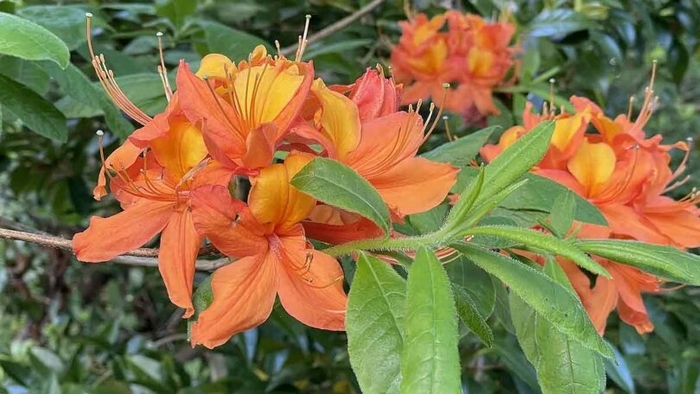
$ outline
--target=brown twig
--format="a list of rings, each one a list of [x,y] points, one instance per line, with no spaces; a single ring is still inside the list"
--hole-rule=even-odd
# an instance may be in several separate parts
[[[307,44],[311,44],[325,38],[346,27],[358,19],[372,11],[384,2],[384,0],[375,0],[355,12],[336,22],[328,26],[314,34],[310,35],[307,40]],[[286,57],[296,52],[298,45],[296,44],[284,48],[279,52]]]
[[[36,232],[12,230],[8,229],[0,228],[0,238],[23,241],[53,248],[72,251],[72,244],[71,240],[56,236]],[[159,249],[145,248],[133,250],[121,256],[116,257],[110,261],[117,263],[132,266],[155,267],[159,266],[156,258]],[[213,260],[197,260],[196,265],[196,270],[207,271],[211,271],[222,266],[227,265],[230,261],[227,257]]]

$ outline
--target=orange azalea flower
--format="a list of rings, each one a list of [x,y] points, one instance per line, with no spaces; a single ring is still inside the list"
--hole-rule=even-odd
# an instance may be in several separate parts
[[[194,220],[196,228],[222,252],[239,260],[215,271],[212,278],[213,303],[201,313],[192,327],[191,342],[211,348],[224,344],[231,336],[260,324],[270,315],[277,293],[285,310],[299,321],[313,327],[332,330],[343,330],[347,297],[343,291],[342,270],[335,259],[311,247],[306,240],[300,221],[309,215],[315,206],[315,200],[290,186],[289,181],[312,157],[292,153],[283,164],[274,164],[261,170],[259,176],[253,178],[248,207],[240,201],[232,199],[224,186],[205,186],[193,192]]]
[[[700,246],[700,211],[697,207],[698,198],[695,194],[678,201],[663,195],[675,186],[670,184],[683,172],[685,162],[674,172],[669,168],[670,158],[669,151],[673,148],[688,149],[685,143],[661,145],[661,136],[646,138],[643,128],[651,114],[653,92],[648,88],[641,112],[633,122],[628,115],[620,115],[613,119],[608,118],[598,106],[584,98],[573,97],[571,101],[576,111],[574,115],[561,114],[556,116],[545,113],[544,118],[556,118],[556,128],[548,154],[532,171],[565,185],[595,205],[608,221],[609,228],[584,224],[577,235],[581,238],[622,238],[686,248]],[[604,331],[607,316],[616,307],[622,320],[634,326],[640,334],[654,330],[641,299],[640,291],[659,292],[661,280],[635,268],[602,259],[598,259],[612,275],[612,279],[598,277],[593,286],[585,274],[571,262],[560,261],[600,333]],[[517,126],[505,131],[498,146],[485,146],[480,153],[488,162],[514,141],[533,127],[538,117],[531,114],[529,105],[524,115],[525,127]],[[598,133],[583,134],[590,124]]]
[[[119,200],[124,211],[108,218],[91,217],[89,228],[73,237],[73,249],[79,261],[96,262],[106,261],[143,245],[162,231],[159,255],[159,268],[172,302],[186,310],[184,317],[188,317],[194,312],[191,300],[195,261],[203,238],[195,230],[192,220],[189,193],[192,188],[203,183],[226,184],[230,175],[215,164],[205,160],[208,154],[200,131],[185,119],[179,107],[177,93],[170,102],[167,110],[132,135],[129,140],[106,160],[96,190],[96,196],[104,193],[105,174],[111,178],[110,186],[115,197]]]
[[[347,97],[326,87],[320,79],[313,83],[311,90],[319,104],[314,117],[314,125],[305,127],[314,131],[328,152],[328,156],[350,166],[374,186],[387,204],[397,219],[409,214],[427,211],[441,203],[456,180],[457,169],[448,164],[437,163],[415,156],[426,137],[422,118],[415,112],[396,112],[396,107],[388,108],[395,105],[397,92],[392,81],[382,78],[376,70],[369,70],[357,83],[365,89],[379,92],[372,102],[370,94],[357,94]],[[304,135],[310,136],[314,133],[307,130]],[[370,88],[367,84],[373,85],[374,89]]]
[[[431,96],[435,99],[443,96],[443,83],[448,82],[454,82],[457,78],[456,72],[457,68],[448,66],[448,36],[441,31],[446,21],[446,15],[438,15],[429,20],[426,15],[421,13],[415,16],[412,20],[399,22],[402,31],[402,35],[397,46],[393,48],[391,56],[392,70],[398,82],[405,83],[405,94],[402,101],[403,104],[413,103]]]
[[[270,57],[263,46],[257,46],[248,62],[240,62],[237,66],[223,55],[215,54],[208,55],[203,59],[198,76],[190,72],[187,64],[181,63],[177,83],[182,100],[182,109],[187,118],[194,124],[201,124],[205,143],[212,157],[238,173],[253,175],[261,168],[271,163],[276,147],[288,132],[290,126],[302,108],[314,76],[312,64],[287,60],[283,57]]]
[[[481,115],[497,114],[498,110],[493,102],[492,95],[494,88],[505,83],[506,76],[515,64],[514,59],[515,48],[508,46],[515,31],[515,26],[507,22],[489,23],[478,15],[464,14],[458,11],[450,10],[429,20],[423,13],[419,14],[407,21],[399,23],[402,29],[402,35],[398,44],[393,48],[391,57],[392,69],[395,74],[397,81],[406,85],[402,103],[407,104],[431,97],[433,102],[443,96],[443,84],[447,82],[458,86],[449,94],[450,100],[439,104],[449,111],[471,116],[473,111]]]
[[[612,280],[598,275],[593,286],[589,277],[585,274],[573,263],[565,259],[556,259],[564,270],[587,311],[592,322],[600,334],[604,333],[608,316],[616,307],[622,321],[634,327],[641,334],[653,331],[653,325],[649,319],[641,295],[641,291],[654,293],[661,291],[659,279],[636,268],[612,262],[605,259],[594,257],[611,275]]]

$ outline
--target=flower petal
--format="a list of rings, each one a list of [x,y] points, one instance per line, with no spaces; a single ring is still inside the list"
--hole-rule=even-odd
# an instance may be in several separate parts
[[[279,263],[273,253],[265,253],[257,255],[245,257],[215,271],[212,276],[211,284],[213,296],[213,302],[209,307],[199,314],[197,321],[192,325],[191,334],[192,345],[201,344],[209,349],[222,345],[234,335],[263,323],[269,317],[274,304],[278,282],[277,267]]]
[[[658,279],[635,268],[613,263],[605,265],[612,275],[618,290],[620,298],[618,304],[618,309],[621,320],[635,327],[639,335],[653,331],[653,325],[649,319],[648,315],[641,296],[641,292],[643,289],[647,291],[659,291],[658,283]]]
[[[208,154],[202,135],[199,129],[184,119],[180,119],[170,123],[167,134],[150,142],[151,148],[159,163],[164,167],[179,181],[189,171],[201,162]]]
[[[331,206],[325,205],[317,205],[311,213],[308,221],[302,222],[306,236],[309,238],[332,244],[340,244],[358,240],[381,237],[384,231],[371,221],[354,213],[347,212]]]
[[[415,112],[398,112],[362,123],[362,133],[360,142],[356,149],[350,153],[343,162],[351,166],[360,174],[369,179],[390,169],[405,159],[415,156],[424,139],[422,118]]]
[[[160,273],[163,278],[170,299],[172,303],[186,310],[182,318],[189,318],[194,312],[192,301],[192,289],[196,260],[203,238],[196,233],[191,213],[187,208],[172,215],[162,234],[158,259]]]
[[[663,234],[668,237],[672,244],[685,248],[691,248],[700,247],[700,217],[695,213],[690,212],[686,210],[678,210],[674,212],[654,213],[644,212],[644,217],[652,223],[654,227],[658,229],[659,233]]]
[[[230,121],[237,116],[232,106],[214,93],[213,88],[207,85],[208,83],[196,77],[190,70],[188,65],[182,61],[177,74],[177,83],[182,111],[192,124],[199,126],[204,136],[205,144],[213,158],[230,167],[237,167],[231,159],[240,158],[245,152],[245,143],[246,133],[234,127]]]
[[[76,234],[73,238],[73,250],[78,260],[86,262],[98,262],[107,261],[117,256],[142,246],[156,235],[165,227],[173,212],[173,202],[162,202],[139,199],[126,210],[110,217],[104,218],[93,216],[90,220],[90,226],[84,231]]]
[[[275,164],[261,170],[260,175],[252,180],[253,185],[248,199],[251,212],[260,223],[286,227],[297,223],[307,217],[311,212],[316,203],[313,198],[300,192],[289,184],[290,179],[306,164],[311,160],[311,156],[293,153],[288,156],[283,164]]]
[[[665,235],[661,233],[633,208],[622,204],[606,204],[597,206],[605,218],[614,234],[626,236],[644,242],[648,242],[658,244],[669,244],[668,239]]]
[[[263,230],[241,201],[232,199],[227,188],[219,185],[206,185],[191,192],[191,199],[193,223],[198,233],[208,238],[222,253],[232,257],[240,257],[263,253],[267,247],[267,242],[264,237]]]
[[[579,149],[570,160],[567,167],[572,174],[586,189],[588,193],[587,197],[593,197],[601,187],[610,177],[615,169],[616,159],[615,153],[611,147],[604,143],[590,143],[584,139]]]
[[[401,87],[395,86],[393,80],[385,78],[381,69],[375,70],[368,68],[365,72],[355,83],[348,97],[357,105],[361,121],[364,121],[384,116],[397,111],[399,104]]]
[[[327,136],[332,142],[339,159],[343,159],[346,155],[357,147],[360,139],[360,119],[357,106],[347,97],[328,88],[326,86],[321,79],[316,79],[312,85],[311,90],[318,99],[322,109],[318,117],[317,121],[322,129],[323,134]]]
[[[398,211],[399,216],[412,214],[426,211],[440,204],[445,198],[456,181],[456,175],[459,170],[448,164],[436,163],[423,158],[411,158],[404,161],[383,173],[370,179],[370,181],[390,207]]]
[[[237,67],[227,56],[216,53],[210,53],[203,57],[200,63],[200,66],[195,75],[200,78],[212,78],[226,80],[232,75],[237,72]]]
[[[280,278],[278,291],[281,303],[287,312],[302,323],[312,327],[329,330],[344,330],[347,296],[343,289],[343,273],[338,262],[330,256],[315,250],[306,250],[304,236],[281,238],[281,254],[284,268],[280,273]]]
[[[109,155],[105,160],[105,162],[99,172],[97,185],[93,191],[93,197],[98,201],[107,194],[106,187],[106,168],[113,169],[118,171],[128,168],[137,161],[143,149],[136,146],[127,139],[123,144]]]

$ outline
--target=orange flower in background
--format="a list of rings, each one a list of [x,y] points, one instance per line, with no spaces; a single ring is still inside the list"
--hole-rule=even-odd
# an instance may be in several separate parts
[[[216,54],[208,55],[203,59],[198,75],[193,74],[185,63],[181,63],[177,83],[182,100],[182,109],[188,119],[201,127],[206,145],[212,157],[237,173],[253,175],[261,168],[271,163],[277,146],[289,131],[290,126],[302,108],[314,76],[313,65],[309,63],[290,61],[283,57],[270,57],[263,46],[258,46],[247,62],[240,62],[237,66],[223,55]]]
[[[438,15],[429,20],[426,15],[421,13],[415,16],[412,20],[399,22],[402,31],[402,35],[397,45],[393,48],[391,57],[392,71],[398,82],[405,84],[405,94],[401,104],[415,103],[420,99],[425,99],[432,96],[434,100],[443,96],[443,83],[448,82],[455,82],[457,78],[457,65],[452,67],[448,66],[448,36],[441,31],[446,21],[446,15]]]
[[[515,32],[515,26],[507,22],[489,23],[478,15],[464,14],[453,9],[430,19],[421,13],[399,24],[402,29],[402,35],[397,45],[393,48],[391,58],[392,68],[397,82],[405,84],[405,93],[401,104],[415,103],[419,100],[429,98],[447,110],[469,117],[475,112],[482,116],[499,113],[492,98],[494,88],[507,83],[506,77],[515,64],[514,55],[517,48],[508,46]],[[443,83],[449,83],[456,86],[449,95],[447,102],[438,102],[443,95]]]
[[[316,203],[312,198],[299,192],[290,185],[289,181],[312,157],[299,154],[290,154],[283,164],[275,164],[261,170],[260,175],[252,179],[253,186],[249,196],[249,206],[231,198],[227,189],[222,186],[206,186],[193,192],[195,227],[222,252],[239,260],[215,271],[212,278],[213,303],[201,313],[192,327],[191,342],[211,348],[223,344],[233,335],[263,323],[271,313],[276,295],[287,312],[301,322],[312,327],[333,330],[344,330],[345,314],[347,297],[343,289],[343,273],[337,261],[324,253],[315,250],[309,245],[300,222],[310,214]]]
[[[653,91],[648,88],[641,112],[633,122],[627,115],[620,115],[613,119],[607,117],[599,107],[587,99],[576,97],[571,98],[575,113],[571,115],[546,113],[541,117],[531,114],[529,104],[524,114],[525,126],[516,126],[503,133],[498,145],[489,145],[482,148],[481,154],[489,162],[518,138],[532,129],[538,120],[543,118],[556,119],[555,131],[548,152],[533,172],[565,185],[597,207],[608,221],[608,227],[583,224],[577,236],[581,238],[611,238],[632,239],[656,244],[671,245],[682,249],[700,246],[700,211],[697,207],[698,197],[694,194],[678,201],[664,195],[679,183],[673,184],[685,167],[685,160],[675,172],[670,169],[670,149],[677,148],[688,151],[687,145],[682,142],[671,145],[662,145],[660,135],[647,138],[643,129],[651,114]],[[603,259],[597,259],[612,275],[612,279],[597,277],[594,284],[576,265],[563,259],[558,259],[576,290],[599,332],[603,334],[608,314],[616,308],[622,320],[636,328],[639,333],[650,332],[653,328],[641,298],[641,292],[660,292],[661,280],[636,268]],[[590,125],[597,133],[584,133]]]

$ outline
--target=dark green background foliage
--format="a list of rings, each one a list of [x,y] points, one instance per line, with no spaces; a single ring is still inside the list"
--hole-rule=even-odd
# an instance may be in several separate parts
[[[220,52],[240,60],[259,42],[274,48],[274,39],[284,48],[295,44],[307,14],[312,15],[312,34],[355,12],[370,1],[330,0],[295,1],[291,0],[161,0],[154,3],[102,2],[0,1],[0,10],[35,22],[58,36],[70,50],[70,65],[65,71],[49,60],[32,61],[0,54],[0,228],[31,228],[68,237],[85,227],[90,214],[108,215],[118,210],[114,200],[96,202],[90,197],[99,166],[95,129],[107,129],[106,148],[109,152],[135,127],[112,106],[96,84],[85,41],[85,11],[94,13],[93,35],[98,52],[104,53],[126,94],[150,115],[159,112],[166,104],[155,69],[158,61],[156,31],[165,33],[165,61],[172,74],[181,57],[194,66],[205,53]],[[111,264],[90,265],[79,263],[67,252],[16,242],[0,241],[0,392],[196,393],[200,392],[351,393],[360,391],[350,369],[346,335],[305,328],[276,307],[270,321],[213,351],[188,346],[182,314],[169,303],[157,269]],[[520,83],[497,93],[501,115],[489,118],[487,124],[507,127],[518,121],[527,98],[539,105],[549,94],[551,77],[559,105],[573,94],[591,97],[611,115],[627,112],[629,95],[641,96],[654,59],[659,67],[655,90],[659,98],[657,110],[646,128],[648,134],[662,133],[667,143],[699,135],[700,121],[696,115],[700,101],[700,59],[697,42],[700,35],[700,6],[695,0],[520,1],[511,4],[523,47]],[[700,291],[691,287],[644,298],[656,331],[643,337],[611,316],[606,337],[618,353],[619,364],[606,363],[609,392],[700,393]],[[509,392],[538,393],[536,375],[518,345],[508,309],[512,302],[501,284],[467,262],[446,266],[452,281],[463,285],[493,330],[493,338],[475,334],[459,325],[463,386],[471,393]],[[329,83],[350,83],[369,66],[387,63],[390,42],[396,42],[401,31],[395,22],[404,18],[403,1],[387,0],[356,22],[309,46],[304,59],[313,59],[317,74]],[[441,11],[439,3],[488,16],[498,13],[501,1],[416,1],[411,6],[432,15]],[[461,136],[477,129],[450,117],[451,132]],[[401,231],[423,231],[429,219],[416,216]],[[427,143],[429,150],[447,141],[444,131],[438,130]],[[695,176],[700,170],[696,149],[691,153],[689,174]],[[699,183],[693,178],[677,192],[681,196]],[[356,263],[346,261],[347,279],[352,280]]]

